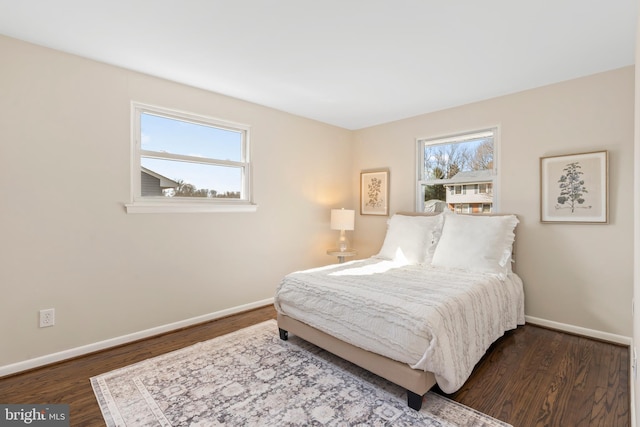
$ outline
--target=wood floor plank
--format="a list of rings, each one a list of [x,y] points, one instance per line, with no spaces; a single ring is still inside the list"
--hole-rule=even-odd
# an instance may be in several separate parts
[[[564,417],[570,416],[577,427],[584,426],[590,426],[591,422],[591,414],[594,402],[593,395],[593,391],[597,384],[598,377],[597,375],[600,363],[603,356],[600,352],[595,352],[595,344],[602,344],[591,340],[581,339],[579,345],[574,347],[571,357],[575,359],[575,372],[571,381],[567,385],[561,398],[564,402],[559,406],[563,408],[574,408],[575,413],[567,415],[565,410],[562,415]],[[563,418],[559,418],[559,422],[563,423]]]
[[[590,426],[624,427],[630,425],[629,376],[629,347],[605,343],[529,325],[525,325],[507,333],[492,346],[476,367],[469,379],[458,392],[446,396],[468,406],[518,427],[541,426],[547,427]],[[255,310],[117,347],[56,364],[0,379],[0,403],[70,403],[72,426],[103,426],[104,422],[89,381],[90,377],[234,331],[276,317],[272,305]]]
[[[614,414],[614,419],[617,418],[619,424],[629,417],[629,408],[624,402],[627,396],[626,389],[621,389],[619,385],[621,378],[628,378],[628,358],[613,349],[609,349],[608,356],[606,362],[601,371],[601,384],[598,385],[594,398],[594,406],[591,416],[591,425],[607,426],[612,418],[610,414]]]
[[[570,401],[574,395],[576,380],[580,372],[579,363],[579,355],[575,347],[567,346],[566,352],[561,357],[551,381],[546,391],[546,395],[544,401],[537,423],[539,425],[568,425],[564,419],[566,413],[565,409],[570,405]],[[570,424],[575,426],[578,419],[572,414],[574,424]]]

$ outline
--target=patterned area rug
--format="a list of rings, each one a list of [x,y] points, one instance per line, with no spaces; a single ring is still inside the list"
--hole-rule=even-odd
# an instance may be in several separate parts
[[[418,412],[407,407],[405,390],[338,358],[290,334],[289,341],[280,341],[275,319],[245,329],[91,378],[91,382],[107,426],[309,426],[472,426],[503,427],[509,425],[431,392],[426,395],[422,409]]]

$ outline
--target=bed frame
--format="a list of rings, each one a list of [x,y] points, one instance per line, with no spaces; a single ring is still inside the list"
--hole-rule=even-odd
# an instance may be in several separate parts
[[[406,389],[408,406],[416,410],[420,410],[424,396],[436,382],[433,373],[410,368],[408,364],[396,361],[368,351],[338,339],[306,324],[278,312],[277,319],[281,340],[287,340],[289,332],[338,356],[396,384]]]

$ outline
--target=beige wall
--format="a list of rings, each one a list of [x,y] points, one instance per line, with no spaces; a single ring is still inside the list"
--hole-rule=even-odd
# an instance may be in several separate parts
[[[329,228],[330,207],[348,207],[353,198],[350,187],[343,184],[350,175],[352,132],[252,104],[9,39],[0,36],[0,56],[4,58],[0,71],[0,183],[2,198],[0,205],[0,288],[0,367],[45,355],[271,298],[281,277],[290,271],[336,261],[323,253],[337,236]],[[251,125],[254,194],[258,209],[256,213],[230,214],[126,214],[123,205],[130,198],[130,100],[202,114]],[[36,320],[39,309],[56,308],[56,326],[39,330]]]
[[[499,192],[499,210],[519,214],[517,250],[517,270],[525,282],[527,315],[550,321],[628,337],[632,335],[631,305],[633,278],[633,155],[634,67],[621,69],[370,128],[355,132],[354,170],[384,167],[390,168],[391,212],[414,209],[415,204],[415,138],[439,136],[496,125],[501,131],[498,165],[500,173]],[[539,159],[544,156],[585,152],[608,149],[610,173],[610,225],[540,224],[539,219]],[[356,245],[364,256],[378,252],[383,239],[386,217],[358,216],[356,223]],[[353,181],[355,199],[358,193],[357,176]]]

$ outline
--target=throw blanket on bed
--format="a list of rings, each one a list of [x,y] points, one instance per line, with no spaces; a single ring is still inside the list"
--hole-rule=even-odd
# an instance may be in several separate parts
[[[516,274],[510,274],[505,281],[489,274],[482,275],[447,271],[415,265],[402,266],[389,261],[371,258],[366,260],[356,261],[293,273],[284,278],[276,292],[275,305],[278,311],[356,346],[408,364],[413,368],[433,372],[440,387],[445,393],[452,393],[460,388],[491,344],[505,332],[524,323],[524,295],[522,282]]]

